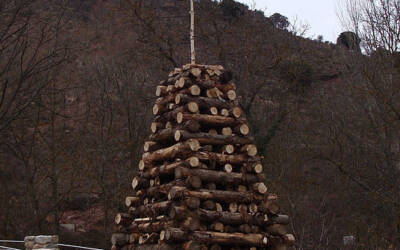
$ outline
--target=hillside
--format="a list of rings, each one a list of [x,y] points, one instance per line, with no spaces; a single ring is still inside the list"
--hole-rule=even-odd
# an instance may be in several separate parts
[[[0,21],[0,34],[16,33],[22,36],[1,36],[0,65],[0,90],[5,93],[0,102],[0,188],[0,202],[0,238],[19,239],[28,234],[60,233],[62,242],[108,248],[115,212],[123,209],[125,196],[132,190],[130,184],[136,171],[144,140],[148,135],[156,85],[173,69],[189,62],[189,25],[187,1],[165,0],[76,0],[63,3],[55,0],[23,0],[20,5],[6,5],[0,9],[5,18]],[[398,75],[378,56],[365,56],[336,45],[302,38],[284,29],[277,28],[272,21],[261,12],[230,0],[220,1],[196,0],[196,47],[198,63],[220,64],[233,73],[243,109],[248,119],[266,170],[268,190],[279,193],[282,209],[292,218],[289,228],[297,237],[296,249],[343,249],[343,236],[353,235],[357,238],[356,247],[362,249],[399,247],[400,222],[399,211],[399,180],[398,161],[400,157],[398,136]]]

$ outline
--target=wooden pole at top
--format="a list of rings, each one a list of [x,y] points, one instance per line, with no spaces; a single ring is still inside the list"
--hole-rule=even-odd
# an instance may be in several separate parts
[[[190,0],[190,6],[191,24],[190,32],[191,50],[191,64],[195,64],[195,47],[194,38],[195,40],[194,31],[194,12],[194,5],[193,0]]]

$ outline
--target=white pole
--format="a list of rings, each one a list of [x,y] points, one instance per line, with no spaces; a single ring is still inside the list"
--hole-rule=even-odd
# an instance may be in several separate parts
[[[190,6],[191,24],[190,32],[191,50],[191,64],[195,64],[195,51],[194,34],[194,13],[194,5],[193,0],[190,0]]]

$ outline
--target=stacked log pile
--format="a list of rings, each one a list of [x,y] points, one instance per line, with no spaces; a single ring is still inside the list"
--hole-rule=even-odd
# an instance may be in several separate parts
[[[126,198],[125,202],[129,212],[116,214],[115,220],[118,230],[112,237],[113,249],[207,249],[284,249],[294,243],[294,237],[286,232],[284,225],[289,223],[289,217],[280,213],[276,195],[269,192],[265,182],[265,173],[248,125],[237,100],[236,87],[232,80],[232,75],[221,66],[199,65],[186,65],[171,72],[168,79],[160,83],[156,90],[157,99],[153,108],[154,120],[151,126],[151,134],[144,145],[144,153],[138,165],[139,173],[132,181],[133,195]]]

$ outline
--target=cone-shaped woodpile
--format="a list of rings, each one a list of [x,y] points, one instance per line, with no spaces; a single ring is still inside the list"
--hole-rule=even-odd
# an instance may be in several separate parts
[[[178,68],[169,74],[168,80],[161,82],[156,91],[157,99],[153,109],[155,117],[151,127],[152,133],[144,145],[144,153],[139,164],[139,174],[131,181],[135,194],[125,200],[130,212],[117,214],[115,221],[119,230],[112,238],[113,249],[279,249],[284,249],[295,241],[293,235],[287,234],[283,225],[289,222],[288,216],[279,214],[279,207],[276,202],[277,196],[268,192],[265,182],[265,175],[253,138],[249,136],[249,128],[236,99],[236,86],[231,80],[231,74],[221,66],[187,65],[182,68]]]

